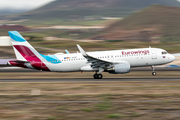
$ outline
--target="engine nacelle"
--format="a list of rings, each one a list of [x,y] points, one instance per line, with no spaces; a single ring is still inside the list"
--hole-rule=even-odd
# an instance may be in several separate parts
[[[130,64],[128,62],[124,61],[118,64],[114,64],[113,68],[112,68],[107,71],[111,74],[123,74],[131,72],[130,71]]]

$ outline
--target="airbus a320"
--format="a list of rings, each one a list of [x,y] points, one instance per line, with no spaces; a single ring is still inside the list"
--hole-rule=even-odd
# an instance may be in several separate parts
[[[95,72],[94,76],[94,79],[102,79],[103,77],[102,72],[107,72],[111,74],[122,74],[129,73],[131,68],[134,67],[138,67],[151,66],[153,70],[152,75],[154,76],[157,74],[154,70],[154,66],[159,65],[161,65],[169,63],[175,60],[175,57],[171,54],[170,54],[165,50],[157,48],[153,48],[149,47],[150,48],[131,49],[119,50],[105,51],[89,52],[85,52],[81,46],[77,44],[78,50],[79,48],[80,53],[71,53],[67,52],[66,54],[61,53],[57,53],[53,55],[45,55],[41,54],[34,49],[17,31],[9,31],[9,35],[11,38],[13,48],[17,59],[13,60],[11,60],[6,64],[20,67],[34,69],[42,71],[59,72],[75,72],[79,71],[81,72],[86,71],[91,72]]]

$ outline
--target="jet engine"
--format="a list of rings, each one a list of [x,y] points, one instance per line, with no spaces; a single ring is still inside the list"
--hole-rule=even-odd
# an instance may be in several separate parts
[[[130,64],[128,62],[124,61],[117,64],[114,64],[112,68],[107,70],[110,74],[123,74],[131,72],[130,71]]]

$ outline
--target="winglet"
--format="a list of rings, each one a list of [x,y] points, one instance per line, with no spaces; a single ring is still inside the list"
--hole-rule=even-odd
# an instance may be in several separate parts
[[[68,50],[66,50],[64,51],[68,54],[70,54]]]
[[[83,50],[81,46],[77,44],[77,46],[79,50],[83,56],[87,56],[86,52]]]

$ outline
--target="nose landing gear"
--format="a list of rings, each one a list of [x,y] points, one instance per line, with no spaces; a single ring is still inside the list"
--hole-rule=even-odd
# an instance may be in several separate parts
[[[156,72],[154,72],[155,68],[156,67],[152,66],[153,71],[152,74],[154,76],[156,76]]]
[[[156,72],[152,72],[152,75],[155,76],[156,76]]]

